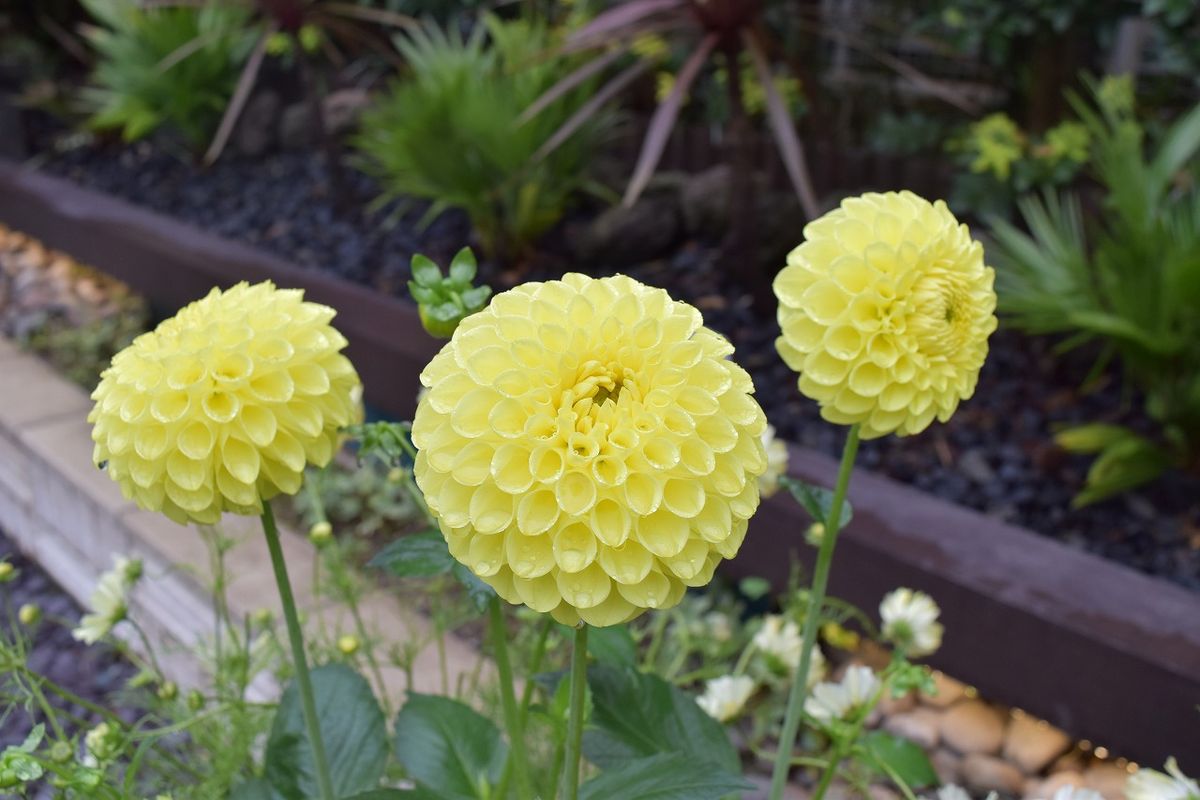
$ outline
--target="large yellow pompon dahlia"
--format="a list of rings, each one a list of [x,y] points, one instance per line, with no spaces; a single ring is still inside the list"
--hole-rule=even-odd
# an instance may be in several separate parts
[[[572,273],[560,281],[527,284],[496,296],[488,308],[467,318],[420,376],[429,391],[419,403],[411,433],[419,451],[413,473],[455,556],[510,602],[553,614],[560,622],[606,626],[630,620],[646,609],[668,607],[680,601],[686,587],[707,584],[718,562],[736,554],[760,498],[756,480],[767,464],[761,438],[766,423],[748,374],[728,358],[733,348],[723,337],[704,327],[698,310],[623,275],[599,280]]]
[[[93,424],[94,458],[118,482],[125,496],[144,508],[162,512],[177,522],[216,523],[223,511],[245,514],[261,514],[263,502],[280,493],[298,492],[306,464],[327,465],[335,449],[339,427],[359,420],[360,381],[350,361],[339,352],[348,342],[330,323],[335,310],[303,300],[302,290],[279,290],[270,281],[251,286],[243,282],[224,292],[214,289],[116,355],[92,396],[96,403],[88,418]]]
[[[961,400],[971,397],[988,350],[987,339],[997,327],[993,269],[984,265],[982,247],[956,219],[941,200],[933,204],[908,191],[868,195],[844,200],[841,206],[804,227],[805,241],[788,255],[787,265],[777,276],[773,286],[779,301],[778,318],[782,333],[776,346],[788,366],[799,373],[799,391],[819,403],[823,418],[838,424],[860,424],[863,438],[920,433],[936,418],[946,422]]]

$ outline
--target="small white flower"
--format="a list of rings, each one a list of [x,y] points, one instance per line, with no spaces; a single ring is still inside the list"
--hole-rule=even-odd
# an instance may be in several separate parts
[[[1141,768],[1129,777],[1126,784],[1125,792],[1127,800],[1200,800],[1200,786],[1197,781],[1184,775],[1173,757],[1167,760],[1165,766],[1166,774],[1151,769]]]
[[[827,722],[836,719],[848,719],[865,706],[874,698],[880,687],[880,681],[871,668],[863,665],[853,665],[847,669],[840,683],[824,682],[817,684],[814,688],[804,707],[807,714],[817,720]]]
[[[1051,800],[1104,800],[1103,796],[1094,790],[1077,787],[1070,785],[1065,785],[1057,789]]]
[[[756,689],[756,682],[748,676],[727,675],[707,681],[704,693],[697,699],[697,703],[707,714],[721,722],[726,722],[740,714],[747,701]]]
[[[705,615],[704,619],[707,626],[707,633],[716,641],[722,643],[729,641],[733,634],[732,622],[727,614],[718,611],[714,611]]]
[[[937,800],[971,800],[970,795],[961,787],[956,784],[948,783],[938,789],[936,793]]]
[[[939,648],[942,640],[943,626],[936,621],[940,613],[939,607],[928,595],[905,588],[898,588],[887,595],[881,603],[882,635],[899,647],[903,648],[906,654],[913,657],[929,656]]]
[[[129,559],[118,555],[114,560],[114,567],[101,575],[90,597],[89,603],[91,611],[83,616],[72,634],[75,639],[90,645],[107,636],[115,625],[127,617],[127,595],[142,575],[142,563],[140,559]]]
[[[771,659],[778,662],[790,673],[794,672],[799,666],[801,660],[803,640],[799,626],[793,621],[786,619],[780,615],[768,615],[764,617],[762,627],[757,631],[752,640],[752,645]],[[825,669],[824,656],[818,647],[814,646],[811,661],[808,680],[810,686],[823,676]]]
[[[780,478],[786,474],[789,456],[786,444],[775,437],[775,430],[773,426],[767,425],[761,436],[766,453],[767,464],[765,472],[758,479],[758,483],[760,494],[763,498],[769,497],[778,491],[780,484]]]

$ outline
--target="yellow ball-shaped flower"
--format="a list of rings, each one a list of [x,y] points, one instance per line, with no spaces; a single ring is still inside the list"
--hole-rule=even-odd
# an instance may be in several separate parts
[[[294,494],[300,487],[306,464],[327,465],[336,447],[339,427],[359,420],[360,381],[350,361],[339,352],[348,342],[330,323],[335,310],[304,300],[301,290],[281,290],[266,281],[252,286],[242,283],[194,302],[116,355],[92,396],[96,403],[88,418],[93,423],[94,457],[119,484],[124,495],[148,510],[161,511],[179,523],[216,523],[224,510],[244,514],[262,513],[262,502],[279,493]]]
[[[698,310],[623,275],[599,280],[572,273],[560,281],[527,284],[496,296],[488,308],[467,318],[420,376],[429,391],[419,403],[411,435],[419,450],[413,473],[454,555],[508,601],[552,614],[562,623],[604,626],[625,622],[645,610],[678,603],[686,587],[707,584],[719,560],[736,554],[760,498],[756,479],[767,466],[761,438],[766,423],[748,374],[727,358],[733,349],[726,339],[704,327]]]
[[[971,397],[988,350],[987,339],[997,326],[993,269],[984,265],[982,247],[955,218],[943,202],[931,203],[909,192],[864,195],[843,201],[841,206],[804,227],[805,241],[788,255],[788,264],[777,276],[773,287],[779,300],[778,319],[782,332],[776,347],[788,366],[799,373],[799,391],[820,403],[822,417],[837,424],[860,424],[863,438],[920,433],[936,418],[946,422],[961,400]]]

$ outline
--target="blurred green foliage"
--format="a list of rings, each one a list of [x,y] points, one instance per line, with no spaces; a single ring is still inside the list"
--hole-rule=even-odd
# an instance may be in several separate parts
[[[97,24],[87,29],[87,37],[97,56],[91,85],[83,91],[82,99],[93,115],[89,124],[97,129],[118,128],[127,142],[140,139],[162,127],[177,132],[190,146],[197,147],[210,140],[230,100],[244,62],[252,48],[256,34],[248,5],[228,3],[149,7],[134,0],[82,0]]]
[[[1115,425],[1095,425],[1064,432],[1058,442],[1068,449],[1097,455],[1077,504],[1094,502],[1151,480],[1172,467],[1200,469],[1200,265],[1200,104],[1181,117],[1150,145],[1125,92],[1103,85],[1093,87],[1091,104],[1074,97],[1073,103],[1091,138],[1092,170],[1103,191],[1102,207],[1085,216],[1086,195],[1050,192],[1024,198],[1019,205],[1027,232],[1001,219],[993,222],[991,257],[995,260],[1000,308],[1013,324],[1031,333],[1066,335],[1065,347],[1096,341],[1102,349],[1101,365],[1115,358],[1157,430],[1152,437]]]
[[[556,149],[543,156],[538,151],[589,98],[589,85],[583,86],[527,121],[520,115],[571,67],[571,62],[546,55],[556,41],[543,21],[505,20],[489,15],[467,35],[431,24],[395,40],[412,72],[395,83],[362,118],[361,130],[353,142],[363,169],[379,177],[387,197],[431,200],[427,221],[448,208],[461,208],[467,212],[484,252],[491,257],[519,258],[537,238],[560,219],[575,193],[585,188],[593,150],[608,125],[605,116],[593,117]]]

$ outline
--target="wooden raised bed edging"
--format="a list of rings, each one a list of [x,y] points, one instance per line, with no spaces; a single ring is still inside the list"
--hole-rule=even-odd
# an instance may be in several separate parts
[[[1200,595],[933,497],[867,471],[856,471],[850,489],[855,516],[843,539],[832,578],[832,592],[872,612],[885,592],[902,584],[934,595],[943,610],[948,635],[933,664],[976,686],[989,698],[1025,709],[1081,737],[1090,738],[1121,754],[1157,767],[1169,753],[1193,764],[1200,754]],[[281,259],[71,183],[0,161],[0,221],[114,275],[167,311],[205,294],[211,286],[270,278],[280,285],[305,288],[308,297],[339,309],[337,324],[350,340],[350,353],[363,377],[368,401],[382,411],[406,418],[414,408],[418,372],[439,346],[423,333],[413,305],[312,270],[300,269]],[[760,574],[782,587],[792,551],[811,562],[812,550],[800,542],[809,520],[792,500],[779,496],[763,504],[739,557],[727,566],[734,575]],[[827,485],[835,475],[835,461],[815,452],[792,448],[791,474]]]

